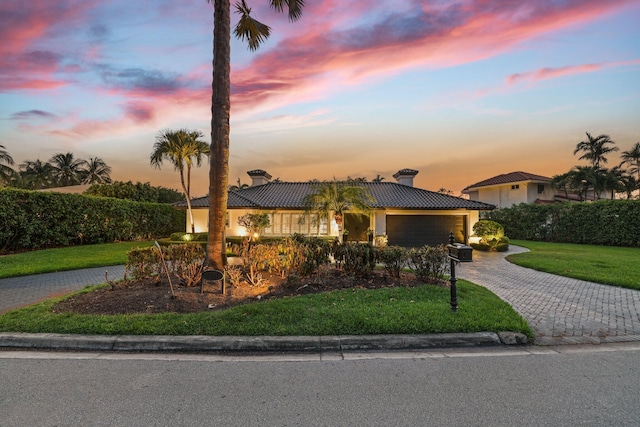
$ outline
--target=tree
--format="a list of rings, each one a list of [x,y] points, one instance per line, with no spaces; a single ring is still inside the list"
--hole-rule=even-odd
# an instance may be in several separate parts
[[[248,188],[249,186],[249,185],[245,183],[241,183],[241,181],[239,177],[237,180],[237,184],[235,185],[230,185],[229,188],[230,191],[235,191],[241,189]]]
[[[385,178],[386,177],[383,177],[379,174],[377,174],[375,178],[372,179],[372,182],[376,182],[378,183],[382,182]]]
[[[328,217],[332,215],[338,227],[340,241],[342,241],[344,215],[347,210],[354,213],[368,213],[371,209],[374,200],[366,187],[350,185],[344,182],[334,180],[332,181],[326,181],[315,185],[313,192],[306,195],[303,200],[303,204],[308,212],[312,212],[316,213],[321,217]]]
[[[186,199],[187,207],[191,228],[191,232],[195,234],[195,227],[190,197],[191,171],[193,164],[200,166],[204,156],[210,156],[210,148],[209,144],[199,139],[203,137],[202,133],[198,131],[192,131],[185,129],[181,129],[177,131],[167,130],[160,131],[156,138],[156,143],[154,144],[153,151],[150,157],[150,162],[153,167],[160,169],[163,160],[169,160],[173,165],[175,170],[179,171],[182,189]],[[186,181],[185,178],[185,168],[186,170]]]
[[[93,157],[83,163],[84,168],[81,173],[82,175],[82,184],[107,184],[111,183],[111,176],[110,178],[111,169],[103,160],[97,157]]]
[[[629,174],[637,174],[636,179],[640,183],[640,142],[637,142],[630,150],[622,152],[621,155],[622,161],[621,165],[625,164],[629,164]]]
[[[64,186],[79,185],[82,181],[82,174],[85,161],[80,159],[75,159],[73,153],[70,152],[66,153],[60,153],[55,155],[48,161],[51,166],[51,173],[56,185],[64,187]]]
[[[53,172],[51,164],[47,162],[43,162],[38,159],[34,161],[26,161],[19,166],[20,171],[19,173],[22,178],[25,188],[34,189],[41,189],[51,187],[53,184]]]
[[[10,166],[14,165],[14,161],[11,155],[6,151],[4,146],[0,144],[0,183],[8,183],[15,172]]]
[[[591,162],[593,167],[599,168],[601,163],[607,163],[606,155],[614,151],[618,151],[618,147],[608,146],[606,145],[616,145],[610,138],[609,135],[600,135],[594,138],[587,131],[586,134],[588,139],[577,144],[574,151],[574,155],[580,152],[584,152],[579,158],[580,160],[585,159]]]
[[[225,230],[228,193],[228,180],[230,97],[230,11],[231,13],[230,0],[206,0],[214,4],[213,55],[211,140],[211,158],[209,176],[209,208],[207,252],[207,264],[219,269],[223,268],[225,261]],[[234,30],[234,35],[247,43],[250,50],[254,51],[269,37],[271,30],[268,26],[250,17],[251,10],[246,4],[245,0],[235,3],[235,8],[240,18]],[[293,22],[301,17],[304,0],[269,0],[270,7],[280,13],[287,7],[289,20]]]
[[[259,240],[263,230],[271,226],[269,214],[253,214],[249,213],[238,218],[238,225],[239,225],[245,228],[248,234],[248,239],[251,241],[255,241]]]

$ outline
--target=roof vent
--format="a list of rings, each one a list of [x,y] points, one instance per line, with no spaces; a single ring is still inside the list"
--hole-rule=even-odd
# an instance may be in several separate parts
[[[272,176],[265,171],[260,169],[255,169],[257,170],[252,170],[247,172],[247,174],[251,177],[252,181],[252,182],[251,186],[255,186],[267,184],[272,177]]]
[[[399,184],[413,187],[413,180],[415,176],[419,173],[417,170],[409,169],[402,169],[393,175],[397,182]]]

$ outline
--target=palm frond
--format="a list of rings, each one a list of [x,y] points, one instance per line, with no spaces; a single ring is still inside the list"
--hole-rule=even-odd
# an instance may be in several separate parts
[[[256,20],[250,16],[251,10],[243,0],[235,4],[236,12],[241,15],[239,20],[234,29],[234,35],[242,41],[247,41],[249,49],[253,51],[257,50],[259,46],[269,38],[271,31],[270,27]]]

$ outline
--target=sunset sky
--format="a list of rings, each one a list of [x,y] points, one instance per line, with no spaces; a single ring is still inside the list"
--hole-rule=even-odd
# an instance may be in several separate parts
[[[498,174],[519,170],[551,177],[584,162],[572,154],[576,144],[586,138],[585,133],[610,135],[623,152],[640,140],[640,0],[547,0],[525,1],[487,0],[308,0],[302,19],[294,23],[268,9],[266,0],[246,0],[256,18],[272,26],[272,38],[256,52],[250,52],[243,43],[232,39],[232,99],[230,181],[251,182],[245,171],[261,168],[284,182],[381,175],[388,182],[399,168],[417,169],[414,185],[434,191],[444,187],[458,194],[465,186]],[[179,188],[179,178],[169,163],[157,171],[148,164],[156,134],[163,129],[200,129],[210,143],[211,68],[213,7],[204,0],[1,0],[0,5],[0,141],[18,164],[28,160],[47,160],[56,153],[71,152],[78,158],[100,157],[113,168],[112,178]],[[208,187],[207,164],[194,172],[193,196],[205,195]],[[618,154],[611,156],[607,167],[619,164]]]

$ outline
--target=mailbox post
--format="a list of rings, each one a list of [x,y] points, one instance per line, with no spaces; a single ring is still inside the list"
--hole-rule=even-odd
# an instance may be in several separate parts
[[[464,262],[472,262],[472,248],[463,244],[455,243],[453,232],[450,232],[449,239],[449,243],[447,246],[448,252],[448,256],[450,260],[450,307],[452,311],[457,311],[458,308],[457,303],[457,286],[456,288],[457,279],[455,273],[455,267],[457,263]]]

